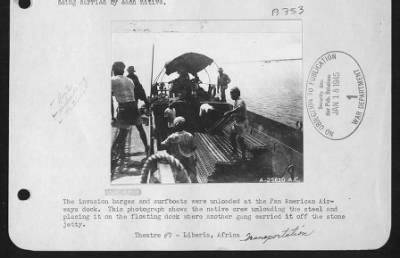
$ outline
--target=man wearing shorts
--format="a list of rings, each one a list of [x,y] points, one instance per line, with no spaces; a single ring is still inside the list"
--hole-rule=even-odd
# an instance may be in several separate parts
[[[233,149],[233,155],[237,157],[237,145],[236,140],[238,141],[242,152],[242,159],[245,160],[246,158],[246,147],[244,139],[245,134],[248,128],[247,109],[246,104],[244,100],[240,98],[240,92],[239,88],[235,87],[230,90],[231,99],[234,100],[233,110],[225,112],[224,116],[231,116],[233,122],[230,135],[230,139]]]
[[[135,125],[139,133],[141,139],[145,148],[145,152],[147,153],[149,148],[147,144],[147,138],[144,129],[142,125],[142,120],[137,106],[137,102],[135,98],[134,89],[135,86],[132,80],[127,77],[123,75],[124,73],[125,66],[123,62],[115,62],[112,67],[112,70],[114,75],[111,80],[112,88],[112,94],[115,98],[118,103],[118,110],[116,122],[116,126],[120,129],[116,140],[114,144],[113,149],[115,148],[119,153],[122,157],[124,153],[126,137],[128,133],[128,129],[130,126]]]

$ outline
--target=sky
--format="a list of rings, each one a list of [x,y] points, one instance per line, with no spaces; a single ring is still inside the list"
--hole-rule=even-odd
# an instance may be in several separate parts
[[[261,62],[262,60],[300,58],[302,57],[301,38],[301,33],[187,33],[114,33],[112,37],[112,62],[117,61],[123,61],[127,66],[134,65],[137,74],[146,90],[150,87],[152,60],[152,47],[154,43],[154,68],[153,77],[157,76],[162,69],[165,63],[186,52],[195,52],[207,55],[214,60],[217,65],[223,67],[228,74],[235,74],[238,72],[235,66],[243,72],[242,64],[251,63],[257,63],[261,66],[266,65]],[[212,80],[215,84],[217,73],[217,66],[212,65],[207,68]],[[202,80],[208,82],[208,77],[205,73],[199,75]],[[235,83],[235,76],[231,76],[232,83]],[[163,80],[166,79],[170,79],[164,76]],[[177,76],[173,74],[171,78]]]

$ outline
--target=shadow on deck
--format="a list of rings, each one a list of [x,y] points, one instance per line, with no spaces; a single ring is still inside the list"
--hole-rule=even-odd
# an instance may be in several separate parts
[[[145,161],[146,155],[143,144],[141,140],[138,132],[135,125],[128,130],[128,134],[126,138],[124,149],[124,155],[119,157],[115,157],[115,155],[111,154],[111,184],[140,184],[141,176],[141,171]],[[112,127],[112,143],[114,142],[118,134],[119,130],[118,128]],[[143,126],[147,133],[148,126],[143,125]]]

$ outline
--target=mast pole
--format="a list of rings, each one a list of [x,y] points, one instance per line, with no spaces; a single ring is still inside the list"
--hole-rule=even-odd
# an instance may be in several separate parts
[[[153,82],[153,75],[154,59],[154,49],[155,47],[153,42],[152,47],[152,57],[151,72],[151,81],[150,85],[152,86]]]
[[[149,138],[150,146],[150,155],[154,153],[154,139],[152,134],[153,130],[153,116],[151,106],[150,104],[149,109],[149,129],[148,133],[150,140]],[[154,58],[154,42],[152,45],[152,56],[151,71],[150,90],[150,95],[149,93],[150,98],[151,98],[153,82],[153,76]],[[148,152],[147,154],[149,154]]]

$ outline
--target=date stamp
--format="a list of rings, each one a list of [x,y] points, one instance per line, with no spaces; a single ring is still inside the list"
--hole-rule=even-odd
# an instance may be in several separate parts
[[[311,122],[316,130],[325,137],[332,140],[341,140],[350,136],[357,130],[361,123],[365,113],[367,102],[367,91],[365,77],[361,68],[356,59],[347,53],[340,51],[332,51],[324,54],[317,59],[312,66],[306,84],[306,89],[305,98],[307,111]]]

